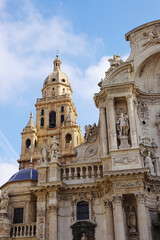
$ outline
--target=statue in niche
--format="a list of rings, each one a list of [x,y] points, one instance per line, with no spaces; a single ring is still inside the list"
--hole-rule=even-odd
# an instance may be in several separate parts
[[[90,142],[90,143],[94,142],[97,138],[97,127],[95,122],[92,127],[89,123],[88,127],[86,124],[85,128],[85,132],[84,139],[85,137],[85,142]]]
[[[42,164],[46,164],[47,162],[47,161],[49,150],[47,146],[46,141],[44,141],[41,152],[42,154],[42,158],[41,162]]]
[[[145,167],[148,167],[152,176],[155,176],[156,175],[154,169],[154,168],[151,157],[151,153],[149,150],[147,156],[145,159]]]
[[[122,113],[121,114],[117,122],[117,128],[119,133],[119,137],[124,136],[128,136],[129,125],[128,120],[128,115],[123,116],[125,115]]]
[[[133,207],[131,204],[129,207],[128,218],[127,225],[128,223],[129,231],[129,235],[134,234],[132,233],[136,233],[137,222],[136,221],[136,215],[134,211],[133,212]]]
[[[82,240],[88,240],[88,238],[87,238],[85,233],[83,233],[81,239]]]
[[[50,157],[51,162],[57,162],[58,161],[58,157],[60,156],[59,146],[59,143],[57,139],[56,140],[56,135],[55,137],[54,135],[53,140],[51,144]]]

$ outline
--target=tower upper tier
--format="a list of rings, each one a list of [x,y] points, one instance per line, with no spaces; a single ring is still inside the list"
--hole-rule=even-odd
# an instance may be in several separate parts
[[[67,95],[71,97],[72,95],[72,89],[69,80],[67,76],[64,72],[61,71],[61,62],[57,54],[56,58],[53,63],[54,67],[53,72],[45,79],[42,90],[42,96],[43,98],[56,96],[63,95]]]

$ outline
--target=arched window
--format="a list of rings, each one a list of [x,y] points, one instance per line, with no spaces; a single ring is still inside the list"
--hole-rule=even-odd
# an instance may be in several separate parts
[[[28,139],[26,141],[26,148],[31,148],[31,141],[32,140]]]
[[[40,124],[42,126],[44,126],[44,118],[42,116]]]
[[[50,111],[49,118],[49,128],[55,128],[56,126],[56,112],[52,111],[51,113]]]
[[[89,206],[88,202],[84,201],[77,203],[77,220],[80,220],[89,219]]]
[[[64,115],[61,115],[61,123],[65,122],[64,121]]]
[[[61,112],[64,112],[64,106],[61,106]]]
[[[66,136],[66,143],[71,143],[72,139],[71,133],[70,135],[69,132]]]

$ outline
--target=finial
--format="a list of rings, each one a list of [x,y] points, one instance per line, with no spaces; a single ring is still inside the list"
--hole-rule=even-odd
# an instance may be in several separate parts
[[[31,118],[33,118],[33,112],[31,110],[30,117]]]
[[[59,53],[57,49],[57,54],[56,55],[57,59],[59,54],[58,53]]]

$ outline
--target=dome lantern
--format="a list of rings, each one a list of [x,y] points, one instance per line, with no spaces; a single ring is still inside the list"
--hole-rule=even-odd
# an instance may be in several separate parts
[[[53,63],[54,63],[54,71],[61,70],[61,62],[58,56],[58,55],[57,53],[56,58]]]

